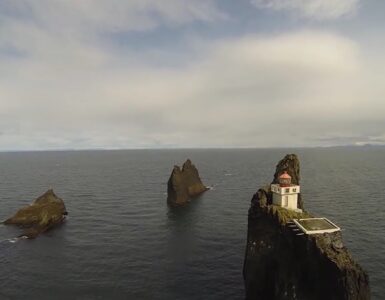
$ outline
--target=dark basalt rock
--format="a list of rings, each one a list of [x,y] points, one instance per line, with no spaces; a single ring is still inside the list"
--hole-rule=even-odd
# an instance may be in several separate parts
[[[52,189],[50,189],[38,198],[30,205],[22,208],[13,216],[3,222],[6,225],[16,225],[26,229],[22,235],[28,238],[35,238],[41,233],[46,231],[63,222],[67,213],[63,200],[56,196]]]
[[[181,170],[179,166],[175,166],[168,181],[168,196],[167,200],[170,205],[181,205],[185,204],[190,201],[191,198],[195,197],[208,190],[207,186],[204,186],[199,176],[197,168],[192,164],[191,160],[188,159],[183,165]]]
[[[290,299],[307,300],[335,300],[339,299],[350,300],[365,300],[370,299],[369,279],[367,274],[353,259],[342,241],[341,232],[312,235],[298,235],[288,226],[288,222],[295,218],[301,218],[312,217],[307,211],[297,212],[272,205],[272,194],[269,186],[258,190],[252,199],[248,217],[248,227],[247,244],[244,263],[243,273],[247,300],[261,299],[272,300]],[[300,173],[299,161],[296,155],[292,154],[287,156],[278,163],[273,182],[277,183],[277,178],[285,169],[292,177],[292,182],[299,185]],[[302,200],[299,206],[303,209]]]

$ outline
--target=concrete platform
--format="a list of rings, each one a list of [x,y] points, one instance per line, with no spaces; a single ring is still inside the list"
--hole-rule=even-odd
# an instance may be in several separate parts
[[[338,231],[342,230],[338,226],[326,218],[307,218],[303,219],[293,219],[293,221],[301,231],[302,231],[306,234],[316,234],[329,233]]]

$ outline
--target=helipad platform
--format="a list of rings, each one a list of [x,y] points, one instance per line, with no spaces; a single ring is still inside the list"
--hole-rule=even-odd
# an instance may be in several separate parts
[[[339,227],[326,218],[306,218],[304,219],[293,219],[293,221],[301,231],[302,231],[306,234],[310,235],[311,234],[316,234],[329,233],[338,231],[342,230]]]

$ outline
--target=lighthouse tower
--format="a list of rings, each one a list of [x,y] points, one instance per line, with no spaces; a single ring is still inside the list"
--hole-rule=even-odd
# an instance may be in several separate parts
[[[298,195],[300,192],[300,186],[298,185],[291,184],[291,176],[285,171],[278,177],[278,184],[271,184],[271,189],[273,196],[273,204],[283,207],[287,209],[298,210]]]

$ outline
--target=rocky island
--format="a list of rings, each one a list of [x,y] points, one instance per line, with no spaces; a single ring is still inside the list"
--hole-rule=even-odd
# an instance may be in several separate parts
[[[190,159],[187,159],[185,163],[183,164],[182,169],[178,166],[174,166],[173,170],[170,177],[168,181],[167,190],[167,200],[170,205],[183,205],[190,201],[190,199],[199,195],[208,190],[208,189],[202,182],[200,178],[199,173],[197,169],[192,163]]]
[[[289,154],[278,163],[272,184],[266,187],[260,188],[252,198],[248,216],[248,224],[247,243],[243,271],[244,280],[247,300],[263,299],[268,300],[294,299],[303,300],[338,300],[365,300],[370,299],[369,279],[367,274],[353,259],[342,241],[341,230],[331,222],[324,227],[328,230],[318,230],[317,224],[307,231],[304,226],[299,225],[300,220],[317,222],[324,218],[315,218],[309,213],[305,211],[303,201],[299,192],[300,172],[299,160],[295,154]],[[297,201],[297,208],[289,209],[291,199],[289,195],[280,197],[289,191]],[[285,185],[285,180],[289,180],[289,184]]]
[[[15,225],[25,229],[24,233],[20,235],[29,238],[35,238],[41,233],[46,231],[63,222],[67,213],[63,200],[61,199],[50,189],[38,198],[30,205],[24,207],[17,211],[15,215],[4,221],[3,224],[8,225]]]

